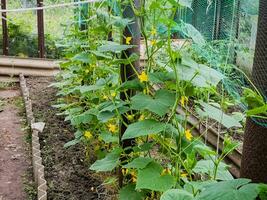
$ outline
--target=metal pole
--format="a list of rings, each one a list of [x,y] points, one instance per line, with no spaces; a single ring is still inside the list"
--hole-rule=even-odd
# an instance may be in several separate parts
[[[216,6],[217,4],[216,8],[213,9],[216,9],[216,17],[214,31],[214,38],[211,39],[216,40],[218,40],[220,35],[221,21],[221,0],[217,0]]]
[[[236,25],[235,29],[236,27],[235,39],[237,40],[239,39],[239,35],[240,21],[240,14],[241,4],[241,0],[239,0],[237,1],[236,16],[235,14],[236,19],[235,20]],[[235,47],[234,56],[234,64],[237,64],[237,47]]]
[[[8,45],[9,47],[8,38],[8,31],[7,22],[6,20],[7,16],[6,12],[2,12],[2,26],[3,42],[3,55],[6,55],[6,57],[9,53],[9,49]],[[6,9],[6,0],[1,0],[1,9]]]
[[[127,50],[123,52],[122,53],[122,59],[124,59],[128,58],[134,53],[135,53],[139,54],[140,50],[140,35],[141,37],[140,28],[140,23],[138,17],[136,16],[135,15],[131,5],[128,4],[123,7],[123,17],[125,18],[134,19],[133,23],[132,23],[125,27],[124,33],[123,44],[126,44],[126,37],[132,37],[131,44],[137,46],[135,47]],[[126,82],[127,80],[131,80],[137,77],[137,76],[132,68],[133,67],[129,64],[122,64],[120,68],[120,74],[122,82]],[[134,139],[123,140],[123,142],[121,139],[123,135],[127,128],[125,124],[121,123],[120,128],[120,137],[121,145],[123,148],[130,147],[134,145],[135,141]],[[134,95],[135,91],[131,90],[128,90],[128,91],[120,93],[120,98],[124,101]],[[132,63],[132,64],[137,71],[139,71],[140,65],[140,61],[139,59]],[[120,168],[119,173],[119,186],[122,187],[123,183],[123,176]],[[133,0],[136,8],[140,8],[140,1],[138,0]],[[123,121],[127,123],[128,124],[130,123],[127,118],[123,116]],[[125,157],[122,157],[121,160],[125,160]],[[131,152],[127,152],[125,153],[129,153]]]
[[[113,38],[112,31],[112,26],[111,29],[108,34],[108,41],[112,41],[113,40],[112,36]],[[112,9],[109,5],[108,8],[108,12],[110,16],[112,13]]]
[[[39,58],[44,58],[45,56],[45,44],[44,27],[44,17],[43,10],[38,10],[37,13],[37,19],[38,35],[38,48]],[[37,7],[43,7],[43,0],[37,0]]]

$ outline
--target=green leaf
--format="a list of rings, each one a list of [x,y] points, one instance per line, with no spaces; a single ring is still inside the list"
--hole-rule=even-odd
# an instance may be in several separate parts
[[[84,85],[82,86],[78,86],[77,89],[79,89],[80,93],[83,93],[81,94],[86,93],[92,91],[94,91],[102,89],[104,86],[102,85]]]
[[[265,102],[263,97],[254,91],[248,88],[245,88],[243,93],[242,102],[246,103],[248,105],[248,109],[252,109],[260,107],[265,105]]]
[[[93,164],[91,165],[90,170],[93,170],[98,172],[102,172],[111,171],[117,166],[118,166],[120,161],[119,162],[120,155],[122,150],[120,149],[114,149],[114,150],[106,155],[106,157],[100,160],[98,160]]]
[[[124,134],[122,137],[122,140],[134,138],[151,134],[156,134],[161,132],[165,129],[166,125],[163,123],[161,123],[151,119],[147,119],[139,122],[134,123],[129,125]]]
[[[139,145],[133,147],[134,152],[143,152],[151,150],[153,148],[154,144],[153,142],[150,142],[146,143]]]
[[[267,200],[267,185],[265,184],[259,184],[259,196],[261,200]]]
[[[119,137],[111,134],[111,133],[106,132],[102,132],[99,136],[101,140],[102,139],[105,143],[118,143],[119,141]]]
[[[145,168],[148,164],[152,162],[153,160],[152,158],[144,157],[139,157],[135,159],[129,163],[123,166],[123,168],[128,168],[141,169]]]
[[[119,200],[143,200],[145,196],[144,193],[136,191],[135,189],[135,185],[133,184],[128,184],[128,185],[122,188],[119,192]]]
[[[201,174],[205,174],[211,176],[209,177],[213,177],[214,175],[215,165],[213,161],[211,160],[199,160],[196,165],[193,169],[193,172]],[[221,161],[218,167],[218,170],[216,178],[216,180],[232,180],[233,178],[229,171],[228,170],[228,166],[222,162]]]
[[[112,62],[112,64],[117,65],[122,64],[126,64],[124,65],[130,64],[139,59],[139,55],[138,55],[134,53],[130,55],[131,56],[126,59],[114,59]]]
[[[143,169],[138,170],[137,181],[136,189],[147,189],[155,191],[163,192],[175,186],[175,178],[172,176],[168,174],[166,175],[161,175],[163,170],[163,167],[159,164],[155,162],[152,162],[149,164]]]
[[[141,93],[136,95],[131,99],[132,101],[132,109],[137,110],[144,110],[146,109],[159,115],[160,116],[162,116],[166,114],[170,108],[174,105],[175,101],[175,94],[167,90],[158,90],[155,94],[154,98],[150,97],[152,96],[146,95]]]
[[[87,111],[79,115],[75,116],[72,118],[71,119],[71,124],[75,126],[82,124],[86,124],[90,122],[93,118],[93,114],[92,116],[90,109],[89,111]]]
[[[67,148],[75,145],[79,143],[81,141],[79,139],[75,139],[73,140],[72,140],[64,144],[64,148]]]
[[[161,200],[192,200],[194,199],[193,195],[188,192],[184,190],[178,189],[171,189],[169,190],[164,193],[163,194],[160,199]]]
[[[131,89],[142,91],[144,88],[145,87],[144,84],[140,83],[140,81],[136,79],[128,81],[127,81],[122,84],[119,88],[120,91],[124,90]]]
[[[112,59],[112,57],[105,54],[101,52],[97,51],[90,51],[90,52],[99,57],[105,58],[108,59]]]
[[[106,122],[117,114],[116,112],[116,108],[120,114],[123,114],[129,111],[129,107],[126,106],[124,106],[128,104],[122,101],[118,101],[114,102],[110,101],[108,101],[99,105],[98,108],[99,112],[97,116],[98,119],[103,122]]]
[[[212,68],[202,64],[199,64],[193,60],[189,54],[182,54],[182,61],[180,66],[179,64],[177,70],[180,77],[181,79],[187,81],[191,81],[193,85],[197,86],[198,87],[209,87],[210,85],[216,87],[220,81],[224,78],[224,75],[220,72]]]
[[[227,128],[238,127],[242,127],[242,125],[233,117],[226,114],[221,110],[213,106],[203,102],[200,102],[200,105],[203,106],[204,112],[205,113],[201,113],[208,117],[213,119],[225,126]]]
[[[263,105],[265,106],[262,106],[249,110],[246,112],[248,116],[253,116],[263,114],[267,114],[267,104]]]
[[[204,188],[198,196],[197,194],[197,200],[213,200],[217,199],[224,200],[255,200],[259,192],[258,184],[249,184],[251,180],[247,179],[234,179],[236,180],[224,181],[220,182],[211,184],[204,187]]]
[[[91,61],[90,54],[89,54],[86,52],[81,52],[83,53],[76,54],[71,60],[75,61],[79,61],[85,63],[90,63]]]
[[[193,25],[186,23],[182,23],[182,28],[183,32],[187,37],[192,38],[193,41],[197,44],[201,46],[205,45],[206,42],[204,38],[201,34]]]
[[[99,47],[98,50],[100,52],[107,52],[120,53],[122,51],[135,47],[134,45],[121,45],[117,43],[113,42],[107,42],[107,44],[105,44]]]
[[[194,149],[203,157],[214,155],[216,155],[216,152],[214,151],[204,144],[196,144],[198,145],[194,145]]]
[[[149,79],[152,83],[165,83],[163,82],[174,80],[175,78],[173,74],[174,73],[164,72],[155,72],[153,73],[148,73]]]

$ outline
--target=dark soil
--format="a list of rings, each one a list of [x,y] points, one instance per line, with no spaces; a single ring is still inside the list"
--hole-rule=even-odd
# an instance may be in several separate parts
[[[44,166],[45,164],[45,177],[48,182],[48,200],[79,200],[102,199],[107,199],[100,195],[100,191],[103,191],[100,181],[95,179],[92,173],[88,170],[88,166],[83,162],[84,156],[84,149],[80,144],[67,149],[63,147],[65,143],[73,139],[73,135],[74,131],[67,122],[64,122],[64,118],[61,116],[57,116],[58,110],[50,106],[56,103],[56,89],[48,87],[53,81],[53,78],[47,78],[41,77],[39,78],[31,78],[27,79],[27,85],[30,89],[30,93],[33,105],[33,111],[37,122],[43,121],[47,124],[44,130],[40,135],[40,139],[43,161]]]

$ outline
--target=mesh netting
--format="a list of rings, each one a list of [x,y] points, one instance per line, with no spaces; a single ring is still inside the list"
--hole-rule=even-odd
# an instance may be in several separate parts
[[[7,17],[9,34],[9,55],[13,56],[28,57],[38,57],[38,45],[37,22],[37,11],[27,11],[25,12],[11,12],[7,13]],[[45,41],[45,49],[47,58],[60,58],[62,48],[57,46],[57,44],[60,40],[64,38],[64,34],[69,30],[71,24],[74,23],[74,7],[61,7],[63,8],[50,9],[44,10],[44,19]],[[7,1],[7,9],[25,8],[36,7],[36,1],[13,0],[11,1]],[[47,6],[53,4],[68,3],[73,1],[71,0],[56,0],[52,1],[44,1],[44,5]],[[3,47],[1,38],[0,43],[1,53],[3,48]],[[1,33],[0,37],[2,38],[2,25],[1,28]]]

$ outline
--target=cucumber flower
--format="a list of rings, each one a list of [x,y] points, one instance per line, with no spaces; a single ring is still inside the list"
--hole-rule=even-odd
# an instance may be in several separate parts
[[[132,38],[133,37],[126,37],[126,41],[125,41],[127,45],[130,45]]]
[[[148,76],[144,71],[139,75],[138,76],[138,77],[141,83],[142,82],[147,82],[148,80]]]
[[[89,131],[85,131],[84,133],[84,137],[89,140],[93,137],[92,133]]]
[[[185,132],[185,136],[188,141],[191,141],[193,137],[190,130],[188,128]]]
[[[116,125],[112,124],[108,124],[108,129],[111,133],[115,133],[117,129]]]
[[[184,96],[182,96],[180,102],[180,103],[184,108],[185,106],[186,105],[188,101],[188,97]]]

